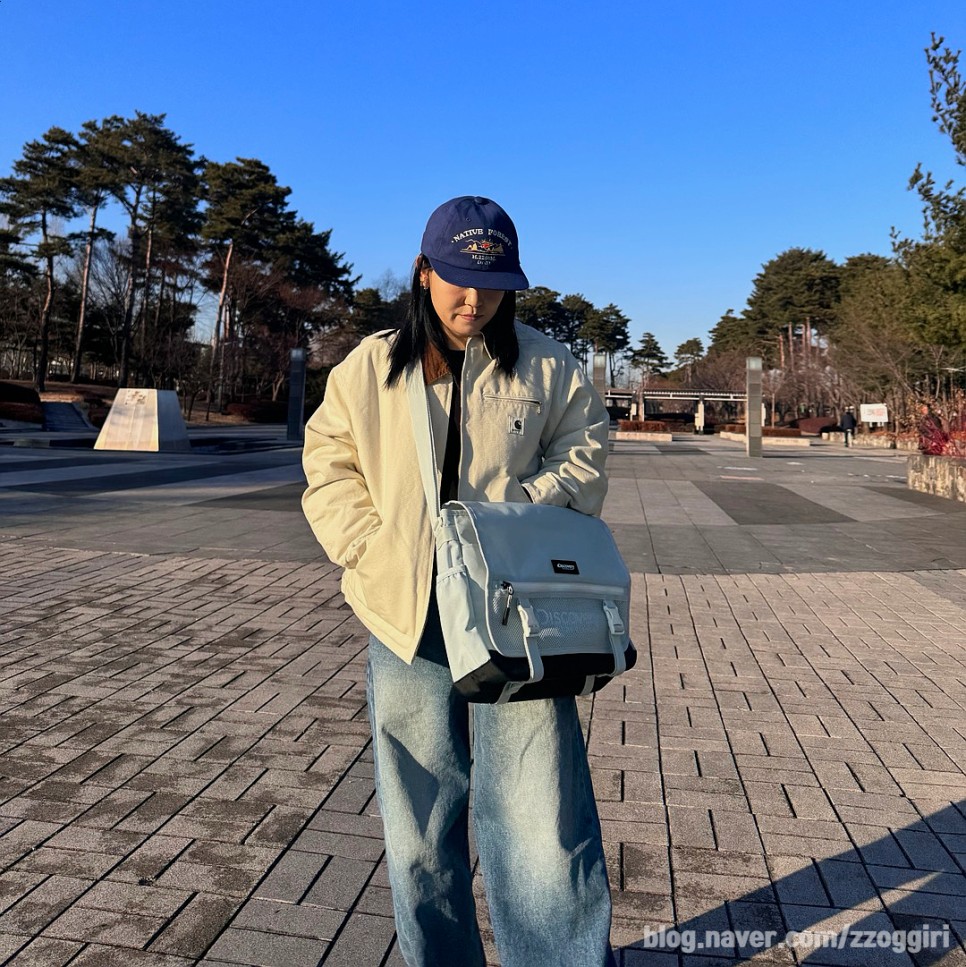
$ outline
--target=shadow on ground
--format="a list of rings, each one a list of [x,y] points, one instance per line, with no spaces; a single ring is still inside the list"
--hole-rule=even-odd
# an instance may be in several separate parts
[[[966,799],[873,842],[818,861],[802,860],[803,868],[685,921],[653,932],[623,948],[626,967],[654,963],[649,952],[694,955],[693,964],[739,964],[761,959],[764,950],[775,955],[764,962],[819,965],[913,965],[924,967],[941,964],[950,952],[960,949],[956,933],[966,919],[966,881],[960,859],[942,841],[966,843]]]

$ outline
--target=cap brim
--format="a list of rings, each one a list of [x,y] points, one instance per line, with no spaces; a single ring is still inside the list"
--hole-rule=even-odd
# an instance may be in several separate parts
[[[531,285],[523,272],[505,272],[482,270],[470,270],[449,265],[437,259],[428,258],[433,270],[447,283],[462,287],[508,291],[509,290],[518,291],[528,289]]]

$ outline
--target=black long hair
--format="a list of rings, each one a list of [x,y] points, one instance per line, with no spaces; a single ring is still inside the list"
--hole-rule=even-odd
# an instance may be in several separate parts
[[[389,389],[396,383],[404,372],[420,364],[427,349],[431,343],[442,353],[449,349],[442,324],[432,304],[429,290],[421,285],[421,270],[430,264],[424,255],[420,255],[415,263],[412,281],[410,303],[406,319],[396,334],[389,351],[390,366],[385,385]],[[498,368],[508,375],[512,374],[519,355],[519,347],[514,326],[516,303],[515,291],[506,291],[494,316],[481,332],[489,354],[496,359]]]

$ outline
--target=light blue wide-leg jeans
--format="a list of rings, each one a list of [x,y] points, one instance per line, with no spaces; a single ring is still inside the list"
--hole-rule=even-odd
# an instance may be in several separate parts
[[[611,903],[599,823],[580,726],[573,698],[474,706],[474,826],[492,923],[502,967],[609,967],[615,963],[609,943]],[[427,628],[411,667],[375,638],[370,638],[367,689],[373,735],[377,797],[384,824],[388,866],[400,949],[409,967],[482,967],[485,963],[473,899],[468,840],[470,763],[469,706],[453,689],[435,608],[431,607]]]

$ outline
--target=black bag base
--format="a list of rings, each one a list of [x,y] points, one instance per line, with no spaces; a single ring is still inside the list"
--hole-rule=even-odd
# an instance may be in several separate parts
[[[540,681],[525,685],[513,694],[509,701],[534,700],[578,695],[583,693],[587,676],[596,676],[591,692],[596,692],[613,680],[614,662],[612,655],[570,654],[543,657],[544,676]],[[454,683],[456,690],[469,702],[491,704],[497,703],[507,683],[529,680],[530,668],[526,658],[511,658],[490,651],[490,660]],[[632,642],[625,651],[626,669],[630,670],[636,664],[637,652]]]

